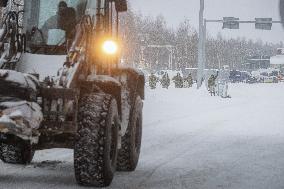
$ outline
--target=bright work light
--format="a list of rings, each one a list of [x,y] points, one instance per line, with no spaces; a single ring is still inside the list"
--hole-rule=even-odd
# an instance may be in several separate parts
[[[116,54],[118,50],[118,46],[116,42],[112,40],[108,40],[104,42],[103,45],[103,50],[106,54],[111,55],[112,55]]]

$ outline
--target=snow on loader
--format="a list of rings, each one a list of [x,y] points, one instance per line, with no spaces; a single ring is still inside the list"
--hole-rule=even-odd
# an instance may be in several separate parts
[[[119,55],[120,48],[118,40],[119,18],[120,13],[127,11],[127,0],[4,0],[0,0],[1,12],[2,16],[0,34],[0,157],[3,162],[17,164],[27,164],[31,162],[35,151],[54,148],[67,148],[74,149],[74,167],[76,180],[80,185],[102,187],[110,185],[116,170],[123,171],[134,171],[137,165],[140,153],[142,130],[142,113],[144,94],[144,75],[135,69],[121,66]]]

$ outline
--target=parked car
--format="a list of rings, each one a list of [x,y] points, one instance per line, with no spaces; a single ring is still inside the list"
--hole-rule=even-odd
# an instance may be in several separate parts
[[[252,76],[256,78],[257,78],[258,82],[267,83],[278,83],[279,80],[280,70],[271,68],[267,69],[262,69],[255,71],[252,72]]]
[[[246,83],[252,84],[257,83],[258,83],[258,79],[256,77],[250,76],[249,76],[246,81]]]
[[[250,76],[250,74],[248,72],[244,71],[232,70],[231,72],[230,70],[230,74],[229,78],[232,83],[246,82],[247,80]]]

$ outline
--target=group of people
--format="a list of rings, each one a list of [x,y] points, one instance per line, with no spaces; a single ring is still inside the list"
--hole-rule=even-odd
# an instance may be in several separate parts
[[[189,74],[185,77],[184,77],[179,73],[177,73],[172,79],[166,71],[160,78],[153,73],[149,76],[149,87],[152,89],[156,89],[158,83],[160,83],[161,87],[164,88],[168,89],[171,84],[171,82],[173,82],[175,86],[175,88],[188,88],[192,87],[194,82],[193,78],[191,74]],[[211,96],[220,96],[223,98],[231,98],[228,94],[228,84],[227,77],[224,71],[221,70],[221,71],[214,74],[211,74],[207,81],[207,88]]]
[[[161,83],[162,88],[164,88],[168,89],[171,83],[171,79],[168,74],[169,73],[164,73],[160,79],[152,73],[149,77],[149,85],[151,89],[155,89],[157,85],[157,83]],[[174,81],[175,87],[176,88],[188,88],[192,87],[193,83],[193,79],[190,73],[186,78],[182,77],[180,73],[176,73],[178,74],[172,78],[173,83]]]

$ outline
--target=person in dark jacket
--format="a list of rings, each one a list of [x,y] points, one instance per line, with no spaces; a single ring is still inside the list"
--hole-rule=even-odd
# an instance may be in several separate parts
[[[51,29],[60,29],[65,31],[66,33],[66,38],[68,39],[72,38],[75,32],[74,31],[76,24],[76,12],[74,8],[72,7],[68,7],[67,3],[64,1],[60,1],[58,5],[58,9],[57,14],[49,18],[44,24],[41,29],[42,33],[43,31],[44,39],[47,40],[48,36],[48,31]]]
[[[151,75],[149,77],[149,85],[151,89],[156,89],[157,84],[159,80],[158,77],[156,77],[152,72]]]
[[[170,79],[168,73],[167,72],[163,74],[165,75],[162,76],[161,82],[162,88],[164,88],[168,89],[170,85]]]
[[[175,84],[175,88],[183,88],[183,79],[180,74],[181,73],[177,73],[177,74],[173,79],[173,80]]]
[[[215,76],[212,74],[208,80],[208,89],[210,93],[211,97],[212,96],[214,95],[215,97],[216,93],[215,89],[216,87],[216,80],[218,76],[218,72],[216,76]]]
[[[188,88],[192,87],[193,83],[193,79],[191,74],[189,74],[185,79],[185,80],[187,87],[190,87]]]

